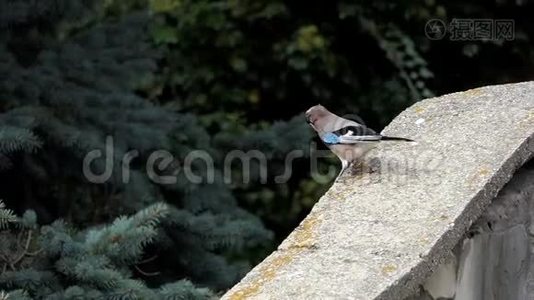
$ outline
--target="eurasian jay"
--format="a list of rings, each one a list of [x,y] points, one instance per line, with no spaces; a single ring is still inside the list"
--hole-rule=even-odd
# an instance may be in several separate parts
[[[412,142],[414,141],[406,138],[383,136],[355,121],[339,117],[329,111],[321,105],[316,105],[307,110],[305,114],[307,121],[318,134],[320,138],[333,153],[341,160],[342,168],[338,178],[340,177],[349,166],[356,162],[381,141],[405,141]]]

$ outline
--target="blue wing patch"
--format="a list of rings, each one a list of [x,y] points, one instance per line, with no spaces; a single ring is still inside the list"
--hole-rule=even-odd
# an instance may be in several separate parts
[[[330,132],[331,133],[327,133],[321,137],[322,141],[327,144],[336,144],[340,143],[340,141],[339,137],[335,134]]]

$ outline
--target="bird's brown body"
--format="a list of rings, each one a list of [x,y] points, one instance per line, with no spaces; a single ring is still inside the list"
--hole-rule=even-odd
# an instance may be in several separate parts
[[[393,137],[385,137],[357,122],[340,117],[332,113],[321,105],[317,105],[310,108],[306,113],[306,118],[311,127],[315,130],[326,145],[342,162],[342,170],[340,176],[345,169],[359,160],[370,150],[373,148],[382,140],[412,141],[408,139]]]
[[[324,134],[336,131],[346,127],[360,128],[362,132],[370,129],[366,129],[363,125],[356,122],[355,121],[342,118],[332,113],[321,105],[317,105],[310,108],[306,113],[308,121],[322,139]],[[361,143],[355,144],[338,144],[326,145],[341,161],[344,166],[359,159],[361,157],[371,149],[376,146],[376,142],[370,142],[362,141]]]

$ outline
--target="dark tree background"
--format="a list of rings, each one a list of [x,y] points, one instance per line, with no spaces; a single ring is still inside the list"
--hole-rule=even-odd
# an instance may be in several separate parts
[[[339,114],[358,114],[372,127],[379,130],[404,108],[423,98],[485,85],[531,80],[534,61],[532,3],[525,1],[345,1],[209,0],[0,0],[0,300],[8,292],[11,299],[203,299],[215,297],[231,286],[267,254],[300,222],[329,184],[314,181],[310,176],[310,143],[316,142],[301,113],[319,102]],[[452,30],[439,39],[429,38],[428,21],[439,19],[447,26],[454,20],[512,20],[515,26],[508,39],[499,38],[454,40]],[[91,183],[82,171],[85,156],[96,149],[105,152],[107,137],[113,137],[113,173],[104,184]],[[251,182],[241,180],[247,176],[239,164],[232,164],[231,183],[224,176],[225,156],[233,150],[259,150],[267,158],[267,180],[261,179],[262,166],[252,159],[250,167]],[[184,160],[194,150],[201,150],[214,158],[213,182],[195,184],[184,175]],[[160,173],[177,174],[175,183],[163,185],[150,181],[145,165],[152,152],[163,149],[173,154],[173,162]],[[300,149],[303,156],[294,161],[292,177],[285,183],[274,180],[283,173],[287,154]],[[130,180],[125,182],[120,165],[129,151],[137,151],[131,162]],[[195,160],[191,170],[206,179],[210,176],[205,164]],[[321,159],[319,167],[324,171],[337,164],[334,158]],[[96,173],[106,169],[103,158],[91,165]]]

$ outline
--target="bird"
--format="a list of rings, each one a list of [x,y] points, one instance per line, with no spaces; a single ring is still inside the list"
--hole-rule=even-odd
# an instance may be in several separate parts
[[[385,136],[377,133],[373,130],[353,120],[343,118],[329,111],[323,106],[319,104],[308,109],[305,113],[307,123],[315,130],[322,141],[339,159],[342,164],[342,168],[336,179],[336,182],[348,168],[359,161],[366,153],[377,145],[380,141],[390,141],[415,142],[411,139],[400,137]]]

